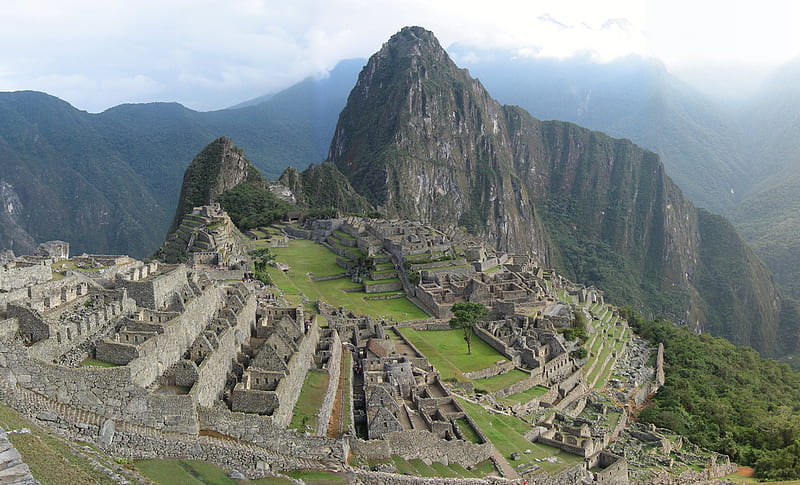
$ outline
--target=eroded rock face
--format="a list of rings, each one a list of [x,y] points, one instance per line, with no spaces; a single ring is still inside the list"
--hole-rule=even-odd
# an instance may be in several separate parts
[[[546,249],[542,230],[526,188],[511,170],[513,153],[507,131],[503,108],[491,98],[479,82],[470,78],[467,71],[456,67],[430,31],[411,26],[397,34],[374,55],[362,72],[342,114],[330,150],[329,159],[347,176],[354,188],[389,217],[408,218],[436,224],[459,224],[488,239],[500,248],[512,251],[531,251],[543,257]]]
[[[797,344],[778,344],[778,328],[787,326],[782,296],[749,248],[730,254],[743,270],[734,275],[720,257],[738,236],[728,231],[701,231],[699,212],[668,177],[657,155],[632,144],[564,122],[536,120],[519,107],[502,106],[492,99],[480,83],[452,62],[431,32],[419,27],[406,27],[386,42],[364,67],[339,119],[328,157],[348,179],[353,187],[388,217],[407,218],[437,225],[460,225],[506,252],[530,253],[544,265],[553,266],[578,281],[603,288],[617,301],[640,305],[653,315],[686,322],[698,331],[709,330],[773,355]],[[739,300],[751,302],[744,308],[735,302]]]

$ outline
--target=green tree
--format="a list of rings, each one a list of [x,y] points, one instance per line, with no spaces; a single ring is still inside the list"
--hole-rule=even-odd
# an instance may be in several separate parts
[[[468,354],[471,354],[471,341],[474,334],[474,326],[484,317],[489,313],[488,309],[482,304],[469,302],[458,302],[453,305],[451,310],[454,315],[449,322],[450,327],[456,329],[463,329],[464,333],[464,340],[467,342]]]

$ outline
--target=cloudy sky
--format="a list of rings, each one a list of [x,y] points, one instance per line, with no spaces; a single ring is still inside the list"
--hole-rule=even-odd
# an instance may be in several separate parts
[[[600,0],[403,0],[0,0],[0,91],[30,89],[44,91],[67,100],[80,109],[96,112],[126,102],[176,101],[198,110],[218,109],[283,88],[310,75],[322,75],[340,59],[371,56],[385,40],[405,25],[420,25],[433,31],[445,47],[454,44],[513,49],[524,55],[563,57],[590,50],[598,63],[631,53],[661,58],[668,69],[703,88],[748,89],[772,68],[800,55],[800,30],[794,24],[800,16],[800,3],[783,0]],[[749,73],[738,80],[737,72]]]

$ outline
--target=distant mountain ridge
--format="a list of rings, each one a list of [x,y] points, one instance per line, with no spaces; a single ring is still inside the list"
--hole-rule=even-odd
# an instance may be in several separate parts
[[[170,227],[185,167],[203,147],[220,136],[230,136],[245,149],[259,170],[272,179],[277,179],[288,165],[303,168],[324,159],[336,119],[359,68],[360,61],[343,62],[324,80],[309,80],[258,104],[245,107],[204,113],[194,111],[175,103],[155,103],[117,106],[99,114],[86,113],[57,98],[42,93],[26,91],[0,94],[0,202],[0,249],[12,248],[19,254],[32,251],[36,243],[59,238],[69,240],[75,252],[125,253],[144,258],[157,248]]]

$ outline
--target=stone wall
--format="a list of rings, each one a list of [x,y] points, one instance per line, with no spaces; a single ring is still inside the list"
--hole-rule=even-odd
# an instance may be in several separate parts
[[[499,398],[506,397],[516,393],[523,392],[543,383],[541,376],[541,374],[535,373],[530,377],[517,382],[511,385],[494,392],[493,395]]]
[[[81,367],[73,368],[47,363],[31,358],[27,349],[16,342],[0,341],[0,376],[13,385],[18,385],[51,399],[113,419],[133,422],[157,429],[190,433],[197,433],[197,419],[194,402],[189,395],[177,396],[155,395],[134,384],[130,366],[106,368],[94,367]]]
[[[7,319],[0,320],[0,339],[4,339],[8,340],[12,339],[17,336],[19,330],[19,326],[18,322],[16,318],[9,318]]]
[[[306,375],[313,362],[313,358],[319,339],[319,327],[314,323],[308,331],[287,365],[288,369],[287,375],[279,382],[276,392],[279,397],[280,404],[273,416],[274,423],[279,426],[284,427],[288,426],[292,418],[294,406],[298,398],[305,380]]]
[[[285,454],[316,459],[333,460],[341,462],[346,462],[349,451],[349,446],[345,440],[339,440],[318,436],[307,435],[276,425],[271,417],[233,412],[221,405],[211,407],[198,407],[198,413],[201,429],[211,431],[272,449],[280,450]]]
[[[326,368],[329,376],[328,383],[328,387],[317,415],[317,425],[316,434],[319,436],[325,436],[327,431],[336,398],[338,394],[342,362],[342,344],[338,332],[334,330],[332,333],[332,340],[330,344],[330,356],[328,360]]]
[[[470,478],[431,478],[415,476],[410,476],[380,472],[355,469],[351,485],[392,485],[396,484],[409,485],[469,485],[506,484],[521,483],[496,477],[484,479]]]
[[[148,387],[161,375],[175,363],[182,359],[184,352],[188,349],[214,316],[216,311],[220,307],[222,300],[219,288],[211,285],[203,293],[189,300],[185,306],[185,311],[175,318],[163,324],[164,332],[150,338],[138,347],[139,356],[128,364],[135,383],[143,387]]]
[[[204,271],[207,276],[212,280],[218,281],[233,280],[241,281],[244,275],[244,270],[229,270],[213,269],[209,269]]]
[[[6,293],[0,292],[0,312],[5,312],[9,303],[21,301],[29,298],[29,288],[20,288],[22,289],[13,290]]]
[[[202,361],[199,367],[198,378],[190,392],[198,404],[202,406],[211,406],[220,396],[224,389],[228,372],[232,369],[232,364],[241,348],[242,344],[246,342],[250,335],[250,329],[255,327],[256,299],[254,293],[249,293],[243,307],[236,315],[236,325],[223,331],[218,340],[218,347]]]
[[[517,352],[509,347],[503,342],[492,335],[481,327],[476,325],[474,328],[475,335],[499,352],[516,365],[519,365],[519,357]]]
[[[52,361],[82,343],[94,339],[99,334],[103,333],[115,321],[134,312],[136,308],[134,301],[126,296],[123,290],[117,299],[113,299],[90,311],[82,308],[80,313],[73,314],[71,318],[66,319],[62,318],[55,322],[43,321],[39,324],[46,327],[47,337],[35,343],[30,349],[30,356],[45,361]],[[27,331],[21,324],[21,329],[27,337]],[[105,300],[101,297],[96,300],[97,304]],[[31,317],[27,314],[26,320]]]
[[[149,277],[143,280],[135,281],[128,280],[121,275],[117,275],[116,280],[117,287],[127,288],[129,297],[134,299],[139,306],[157,310],[162,308],[167,304],[174,293],[179,292],[188,283],[186,268],[183,264],[172,267],[166,266],[160,266],[163,272]]]
[[[504,361],[496,365],[486,368],[471,372],[464,372],[463,375],[470,379],[476,379],[493,377],[497,375],[504,374],[514,369],[515,367],[513,363],[509,361]]]
[[[6,484],[25,485],[39,485],[39,482],[31,475],[29,467],[23,462],[20,454],[9,440],[5,431],[0,428],[0,483]]]
[[[381,440],[363,440],[352,437],[349,441],[352,452],[366,460],[381,460],[397,455],[407,460],[420,459],[427,464],[438,462],[445,464],[457,463],[465,467],[472,466],[491,458],[493,454],[493,447],[490,443],[476,444],[460,440],[442,440],[432,433],[425,430],[405,430],[387,433]]]
[[[399,291],[403,289],[401,281],[395,281],[393,282],[380,283],[370,284],[364,284],[364,289],[366,293],[377,293],[393,291]]]
[[[52,270],[50,266],[46,264],[37,264],[25,267],[0,268],[0,290],[5,291],[10,291],[26,287],[30,285],[46,282],[52,279]]]

